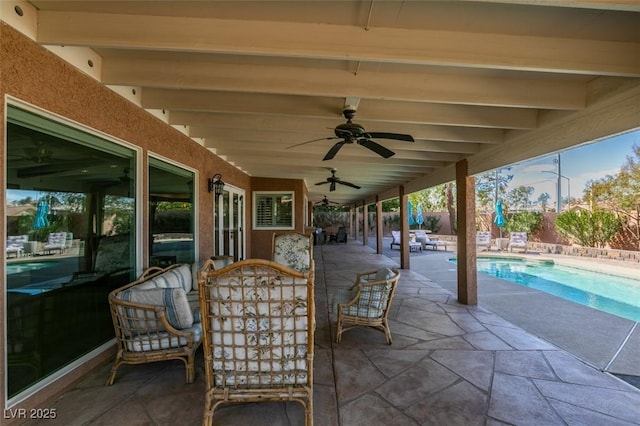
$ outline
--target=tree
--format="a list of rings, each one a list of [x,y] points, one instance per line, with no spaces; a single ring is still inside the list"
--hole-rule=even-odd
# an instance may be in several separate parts
[[[507,214],[505,229],[508,232],[523,232],[532,233],[540,229],[542,221],[542,214],[538,212],[526,211]]]
[[[540,195],[537,200],[541,207],[543,212],[547,212],[548,203],[551,197],[549,193],[545,192],[541,194]]]
[[[585,198],[590,204],[592,209],[599,206],[613,211],[619,218],[622,229],[626,235],[633,239],[636,248],[640,249],[640,146],[634,144],[631,155],[627,156],[625,163],[621,167],[620,171],[616,176],[609,175],[601,179],[589,182],[585,191]]]
[[[615,213],[601,209],[597,209],[592,211],[585,210],[575,211],[574,210],[561,213],[556,217],[555,224],[558,231],[563,237],[577,241],[581,245],[587,247],[603,247],[614,238],[621,228],[621,223]]]
[[[526,210],[530,202],[530,198],[534,191],[534,187],[530,186],[520,186],[506,193],[506,201],[509,206],[513,209]]]
[[[510,170],[510,168],[506,168],[484,173],[476,177],[476,206],[479,211],[493,211],[498,198],[504,198],[509,183],[513,179],[513,175],[508,175],[502,174],[502,170]]]

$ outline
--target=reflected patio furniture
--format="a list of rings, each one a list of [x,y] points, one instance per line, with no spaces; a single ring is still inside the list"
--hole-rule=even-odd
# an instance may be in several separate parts
[[[47,242],[43,245],[42,249],[43,253],[50,253],[56,250],[60,253],[63,253],[67,247],[67,232],[55,232],[49,234]]]
[[[343,332],[358,326],[371,327],[384,333],[386,337],[387,344],[392,345],[392,338],[387,319],[389,310],[400,275],[397,269],[381,268],[377,270],[370,270],[358,273],[355,282],[351,288],[338,290],[332,300],[333,311],[337,313],[336,343],[340,343]]]
[[[477,231],[476,236],[476,246],[477,250],[479,250],[484,247],[486,249],[485,250],[489,251],[491,246],[491,232],[489,231]]]
[[[24,252],[24,244],[28,242],[28,235],[20,235],[16,236],[7,236],[6,243],[6,253],[7,257],[13,254],[16,258],[21,256]]]
[[[261,259],[250,259],[236,262],[220,270],[210,270],[199,275],[200,312],[202,316],[206,385],[203,425],[212,425],[215,408],[226,403],[277,401],[294,401],[301,404],[305,413],[305,425],[313,425],[314,304],[313,281],[311,271],[302,273],[275,262]]]
[[[527,232],[510,232],[508,247],[509,252],[511,252],[515,249],[520,249],[527,253]]]
[[[272,260],[280,264],[288,267],[300,272],[315,271],[313,256],[313,236],[291,231],[284,233],[274,233],[272,239]]]
[[[94,256],[89,256],[93,258],[91,270],[81,271],[75,272],[71,281],[64,286],[73,286],[103,279],[109,279],[117,276],[120,279],[124,275],[129,273],[132,269],[130,255],[130,234],[126,233],[109,236],[103,236],[99,238]],[[160,266],[158,265],[149,265],[152,266]]]

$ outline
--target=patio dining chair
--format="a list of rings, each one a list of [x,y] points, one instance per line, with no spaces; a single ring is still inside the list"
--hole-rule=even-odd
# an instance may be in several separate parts
[[[397,269],[381,268],[377,270],[370,270],[358,273],[355,282],[351,288],[338,290],[332,300],[333,311],[337,313],[336,343],[340,343],[343,332],[358,326],[371,327],[384,333],[386,337],[387,344],[392,345],[392,338],[387,319],[389,310],[400,275]]]
[[[305,415],[305,425],[313,425],[314,302],[313,282],[311,272],[300,272],[275,262],[261,259],[249,259],[233,263],[220,270],[211,269],[200,275],[198,283],[203,331],[206,389],[203,425],[213,425],[214,410],[222,404],[249,402],[295,401],[302,405]]]

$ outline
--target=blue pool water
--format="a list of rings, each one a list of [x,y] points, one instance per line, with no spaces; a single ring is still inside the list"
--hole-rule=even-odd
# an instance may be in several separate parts
[[[52,262],[32,262],[14,263],[10,263],[6,264],[6,274],[9,275],[37,270],[42,269],[53,266],[56,262]]]
[[[553,262],[533,261],[518,259],[490,258],[478,258],[477,263],[478,271],[528,287],[535,289],[587,306],[625,318],[640,322],[640,271],[638,279],[634,279],[601,273],[555,264]]]

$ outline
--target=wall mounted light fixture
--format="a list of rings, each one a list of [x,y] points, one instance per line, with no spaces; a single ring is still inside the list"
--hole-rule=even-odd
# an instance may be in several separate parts
[[[215,197],[216,201],[223,192],[224,188],[224,184],[221,174],[215,174],[214,176],[208,179],[208,193],[214,192]]]

